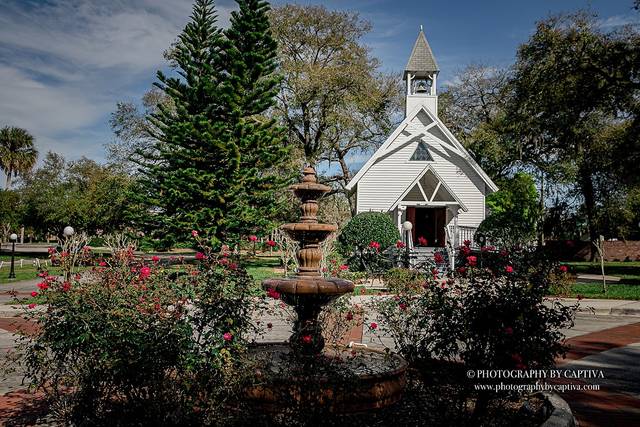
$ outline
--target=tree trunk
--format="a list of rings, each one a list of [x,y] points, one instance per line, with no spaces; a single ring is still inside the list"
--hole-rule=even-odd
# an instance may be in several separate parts
[[[9,168],[6,174],[6,177],[5,190],[10,190],[11,185],[12,181],[12,170],[10,169]]]
[[[544,229],[544,224],[545,202],[545,179],[544,172],[541,172],[540,181],[540,202],[539,200],[540,215],[538,227],[538,245],[540,248],[544,246],[545,242]]]
[[[598,237],[595,221],[595,194],[591,171],[587,165],[583,161],[579,171],[580,186],[585,203],[585,208],[587,216],[588,229],[589,233],[589,238],[591,242],[595,241]],[[594,261],[596,253],[593,246],[589,244],[590,248],[590,262]]]

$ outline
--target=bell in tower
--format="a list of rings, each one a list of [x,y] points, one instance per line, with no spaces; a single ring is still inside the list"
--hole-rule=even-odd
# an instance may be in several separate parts
[[[417,108],[422,106],[437,116],[437,105],[436,80],[439,70],[437,63],[421,27],[410,57],[404,72],[403,79],[406,83],[406,100],[405,115]]]

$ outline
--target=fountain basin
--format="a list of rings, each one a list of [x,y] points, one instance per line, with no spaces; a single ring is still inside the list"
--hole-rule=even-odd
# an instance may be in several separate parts
[[[366,348],[351,349],[345,348],[330,348],[315,356],[296,357],[292,352],[290,346],[284,343],[275,344],[257,344],[250,352],[250,357],[257,365],[257,383],[247,389],[247,399],[260,409],[275,413],[281,412],[294,406],[304,408],[321,406],[334,413],[352,413],[387,407],[399,401],[406,386],[406,378],[407,362],[397,354]]]
[[[354,284],[350,281],[338,278],[323,278],[317,272],[318,276],[296,276],[288,278],[279,278],[267,279],[262,282],[263,289],[273,289],[284,295],[318,295],[337,296],[354,291]]]

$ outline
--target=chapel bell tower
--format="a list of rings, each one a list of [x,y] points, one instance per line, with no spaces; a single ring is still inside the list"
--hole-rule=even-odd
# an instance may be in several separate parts
[[[437,106],[436,79],[439,69],[421,25],[419,33],[408,62],[404,70],[403,79],[406,83],[406,95],[405,116],[419,105],[425,106],[429,110],[437,116]]]

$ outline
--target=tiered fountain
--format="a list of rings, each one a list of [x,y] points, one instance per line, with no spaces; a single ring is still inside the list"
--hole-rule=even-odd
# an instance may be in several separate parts
[[[268,279],[262,282],[263,289],[280,294],[282,301],[293,307],[297,315],[288,345],[280,344],[261,346],[260,354],[270,354],[270,372],[281,372],[276,378],[250,390],[250,398],[266,408],[279,406],[280,396],[285,394],[304,404],[305,387],[309,384],[320,384],[320,396],[316,393],[314,403],[327,402],[333,412],[350,412],[385,407],[399,400],[405,384],[406,361],[394,354],[362,350],[358,352],[335,347],[326,350],[319,317],[323,307],[340,296],[352,292],[354,288],[353,282],[338,278],[323,278],[320,271],[322,252],[320,245],[329,235],[338,229],[335,225],[317,223],[318,199],[331,190],[328,186],[318,183],[315,170],[308,166],[303,172],[302,182],[289,187],[302,202],[302,214],[299,223],[284,224],[281,228],[299,244],[297,256],[299,267],[295,277]],[[333,363],[349,359],[351,363]],[[339,378],[326,372],[336,373],[336,366]]]

